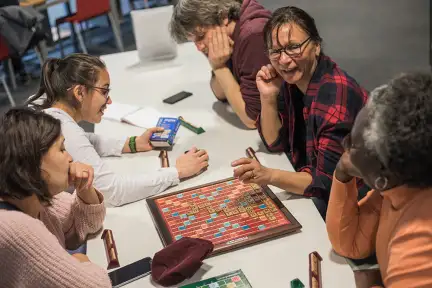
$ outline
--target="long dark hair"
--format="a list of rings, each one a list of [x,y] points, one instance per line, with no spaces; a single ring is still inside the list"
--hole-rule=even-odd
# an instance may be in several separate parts
[[[52,58],[54,59],[48,59],[43,65],[39,91],[27,101],[27,103],[37,108],[45,109],[50,107],[55,103],[60,101],[66,103],[75,108],[79,108],[79,103],[73,95],[73,85],[82,85],[91,90],[94,85],[98,80],[99,72],[107,67],[105,65],[98,57],[85,54],[76,53],[78,54],[72,54],[62,59]],[[34,102],[46,93],[46,97],[41,105]]]
[[[0,124],[0,197],[20,199],[36,194],[40,201],[49,203],[51,198],[47,183],[43,180],[41,166],[42,157],[47,153],[49,149],[61,135],[61,122],[46,113],[27,108],[15,108],[8,111],[2,118]]]
[[[316,26],[315,21],[308,13],[301,9],[293,6],[286,6],[278,9],[274,11],[270,20],[266,24],[263,30],[264,34],[264,41],[267,49],[271,49],[273,45],[272,36],[272,31],[277,28],[277,36],[278,36],[279,30],[283,25],[290,23],[296,24],[302,29],[310,36],[311,40],[318,44],[322,44],[322,39],[320,35]],[[276,38],[278,42],[279,37]]]

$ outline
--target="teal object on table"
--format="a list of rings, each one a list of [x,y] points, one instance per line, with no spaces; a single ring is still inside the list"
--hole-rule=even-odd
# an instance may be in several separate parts
[[[290,284],[292,285],[289,287],[294,288],[303,288],[305,287],[303,283],[297,278],[295,279],[293,279]]]
[[[204,280],[190,284],[179,287],[182,288],[224,288],[229,287],[248,288],[252,288],[252,287],[248,280],[242,271],[243,270],[238,270],[231,272]]]

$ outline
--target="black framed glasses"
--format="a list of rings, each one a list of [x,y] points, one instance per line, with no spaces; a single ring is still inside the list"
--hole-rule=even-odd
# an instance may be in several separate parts
[[[301,56],[304,50],[303,51],[303,46],[307,48],[307,44],[311,41],[311,37],[306,38],[302,43],[298,44],[290,44],[282,48],[278,49],[274,49],[268,50],[268,55],[271,60],[279,60],[281,56],[282,52],[283,52],[287,55],[294,58],[297,57]]]
[[[95,86],[87,85],[85,85],[96,90],[103,96],[104,96],[104,98],[108,100],[111,89],[109,88]]]
[[[110,88],[101,87],[89,85],[76,84],[78,85],[87,86],[85,87],[91,88],[97,90],[108,102],[109,94],[111,90]],[[68,91],[72,90],[75,86],[71,87],[66,90]]]

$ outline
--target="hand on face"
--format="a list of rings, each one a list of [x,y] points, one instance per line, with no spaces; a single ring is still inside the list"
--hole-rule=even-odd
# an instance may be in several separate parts
[[[69,185],[74,187],[78,194],[80,193],[84,193],[92,188],[94,177],[94,171],[92,167],[88,165],[82,163],[76,162],[71,162],[69,166]]]
[[[181,155],[176,161],[176,167],[178,171],[179,177],[181,179],[186,178],[197,175],[198,173],[207,168],[208,164],[209,156],[205,150],[199,150],[194,147],[185,154]]]
[[[144,152],[152,150],[153,148],[150,143],[150,138],[153,134],[154,133],[159,132],[163,132],[164,130],[164,128],[160,127],[154,127],[146,130],[142,135],[137,137],[136,140],[136,148],[137,152]]]
[[[271,184],[272,174],[272,169],[262,166],[258,161],[248,158],[242,158],[231,163],[232,167],[239,167],[234,170],[234,177],[238,178],[241,181],[246,184],[253,183],[260,185],[266,185]]]
[[[207,32],[208,50],[208,59],[213,70],[219,69],[225,66],[226,63],[230,58],[233,51],[233,47],[234,43],[231,39],[227,34],[226,27],[223,26],[221,27],[218,26],[212,29]]]
[[[273,103],[271,104],[277,103],[277,98],[279,94],[283,80],[272,65],[268,64],[267,66],[263,66],[256,76],[256,81],[257,87],[260,92],[261,100],[264,103]]]
[[[360,174],[356,168],[355,168],[350,159],[349,152],[344,152],[338,162],[336,167],[335,174],[336,178],[340,181],[346,183],[344,182],[348,182],[354,177],[360,177]]]

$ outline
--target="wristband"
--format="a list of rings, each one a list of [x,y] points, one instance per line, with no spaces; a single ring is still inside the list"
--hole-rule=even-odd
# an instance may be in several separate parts
[[[131,151],[131,153],[135,153],[137,152],[136,147],[136,136],[133,136],[129,138],[129,147]]]

